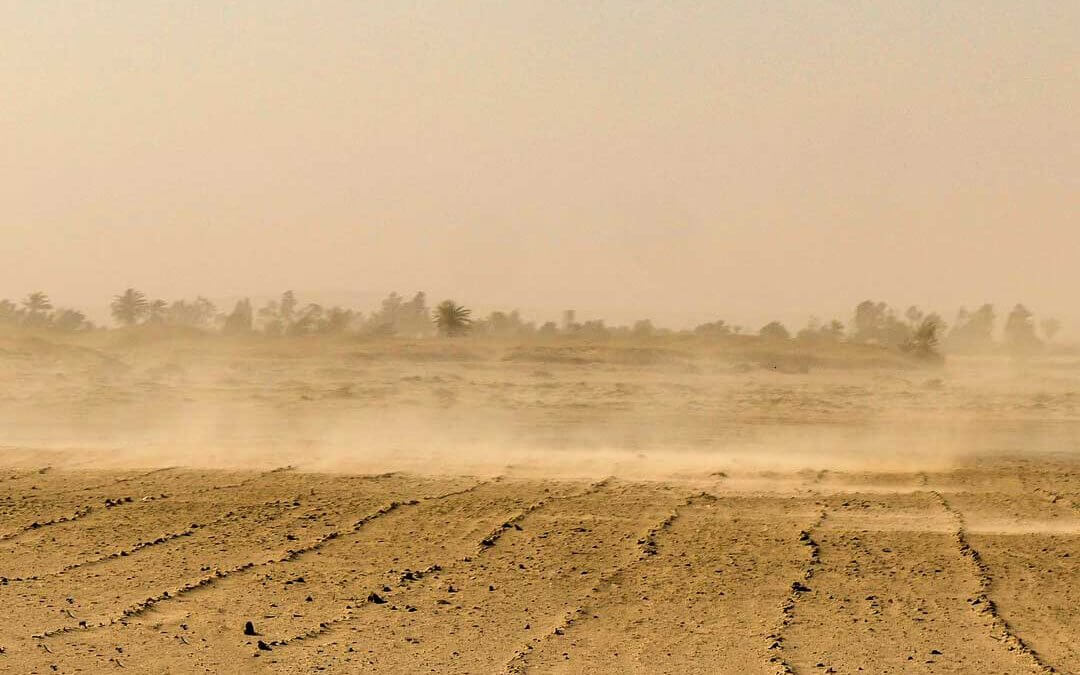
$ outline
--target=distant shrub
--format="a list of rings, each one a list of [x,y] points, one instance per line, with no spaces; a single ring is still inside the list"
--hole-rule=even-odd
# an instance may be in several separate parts
[[[941,362],[943,358],[937,349],[939,344],[939,333],[941,324],[935,314],[924,318],[901,347],[903,351],[921,360],[929,362]]]
[[[789,340],[791,336],[789,332],[783,324],[777,321],[773,321],[762,327],[759,332],[760,337],[767,340],[782,341]]]
[[[1035,352],[1042,346],[1042,342],[1037,336],[1032,312],[1021,304],[1017,304],[1007,317],[1004,329],[1004,338],[1006,346],[1014,355],[1025,355]]]

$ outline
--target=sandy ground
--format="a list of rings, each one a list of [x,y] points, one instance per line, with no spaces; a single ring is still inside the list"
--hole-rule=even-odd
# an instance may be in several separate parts
[[[0,487],[0,670],[7,672],[244,672],[693,673],[1080,672],[1077,561],[1080,557],[1080,482],[1073,375],[1059,363],[996,371],[974,361],[934,372],[837,371],[786,374],[710,364],[502,363],[489,360],[343,360],[332,355],[209,358],[157,353],[124,357],[122,367],[95,354],[11,350],[0,360],[5,431]]]
[[[6,672],[99,672],[124,667],[135,672],[385,671],[390,672],[971,672],[1075,672],[1080,664],[1077,574],[1080,493],[1075,465],[1000,461],[941,473],[826,473],[786,476],[781,490],[722,477],[692,481],[639,482],[610,478],[590,482],[494,477],[426,478],[408,474],[333,475],[284,470],[250,473],[172,469],[141,471],[10,470],[3,473],[0,594],[7,612],[0,626],[1,664]],[[249,620],[258,635],[243,634]]]

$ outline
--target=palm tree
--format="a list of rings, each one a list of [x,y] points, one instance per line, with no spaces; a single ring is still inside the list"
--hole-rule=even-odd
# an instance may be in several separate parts
[[[47,314],[53,307],[48,297],[44,292],[39,291],[30,294],[22,303],[26,312],[25,319],[28,325],[37,325],[47,323]]]
[[[145,295],[130,287],[121,295],[115,296],[110,306],[113,317],[120,323],[127,326],[133,326],[149,313],[150,305]]]
[[[435,309],[432,315],[432,319],[439,334],[448,337],[454,337],[465,335],[470,329],[472,321],[470,317],[471,310],[457,304],[452,300],[446,300],[439,304]]]
[[[168,303],[164,300],[158,299],[149,304],[147,312],[147,320],[152,323],[165,323],[168,313]]]
[[[38,291],[30,294],[22,303],[29,314],[33,315],[42,314],[54,308],[45,292]]]

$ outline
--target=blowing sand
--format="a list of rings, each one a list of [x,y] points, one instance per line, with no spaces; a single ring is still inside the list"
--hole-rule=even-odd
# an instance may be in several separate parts
[[[1076,578],[1080,547],[1080,463],[1075,454],[1078,413],[1073,364],[1058,360],[1016,364],[954,360],[941,372],[868,366],[795,372],[681,352],[649,355],[582,350],[578,357],[445,349],[433,355],[397,346],[243,347],[231,351],[184,341],[110,349],[18,342],[1,352],[5,468],[0,469],[0,670],[7,672],[419,672],[879,673],[894,672],[1077,672],[1080,668]]]

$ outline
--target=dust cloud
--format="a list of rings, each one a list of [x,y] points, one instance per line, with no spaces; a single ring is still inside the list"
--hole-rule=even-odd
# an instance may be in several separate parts
[[[700,2],[420,2],[139,0],[135,2],[0,2],[0,243],[0,670],[5,672],[442,673],[1080,673],[1080,264],[1080,145],[1077,134],[1080,2]]]
[[[2,414],[8,455],[62,466],[123,468],[176,466],[255,470],[281,465],[322,472],[406,472],[449,475],[475,473],[591,478],[607,476],[658,480],[716,475],[749,476],[771,471],[940,471],[976,456],[1023,447],[1027,453],[1052,452],[1072,441],[1067,425],[1046,424],[1046,416],[1067,416],[1072,382],[1054,375],[1061,359],[1030,362],[1021,370],[1009,359],[953,357],[944,367],[897,360],[884,367],[885,349],[866,353],[831,347],[835,361],[797,373],[778,371],[776,363],[814,354],[815,349],[782,344],[763,354],[701,341],[667,338],[585,341],[564,337],[518,341],[474,338],[420,342],[396,339],[156,337],[134,347],[106,333],[64,339],[18,338],[6,343],[7,404]]]

